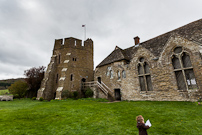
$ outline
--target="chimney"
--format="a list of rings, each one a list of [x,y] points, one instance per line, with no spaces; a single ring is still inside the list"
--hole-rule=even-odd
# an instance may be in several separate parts
[[[139,43],[140,39],[137,35],[135,38],[134,36],[135,45],[138,45]]]

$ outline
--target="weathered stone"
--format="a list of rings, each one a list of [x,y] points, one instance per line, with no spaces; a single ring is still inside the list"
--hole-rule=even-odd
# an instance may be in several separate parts
[[[120,88],[121,94],[121,100],[140,100],[171,101],[195,101],[202,97],[202,59],[200,51],[201,51],[202,40],[197,40],[202,38],[202,18],[201,20],[191,23],[180,28],[157,37],[142,43],[140,43],[138,47],[134,46],[124,50],[118,47],[116,47],[114,51],[98,65],[95,71],[94,79],[96,80],[99,78],[113,91],[115,96],[115,90]],[[176,47],[182,47],[184,52],[188,53],[191,63],[197,85],[197,90],[188,90],[190,89],[179,90],[173,66],[172,61],[173,52]],[[144,60],[148,63],[149,67],[149,75],[151,75],[152,91],[141,91],[138,70],[138,65],[140,58],[144,58]],[[122,71],[126,71],[126,78],[121,77],[119,80],[117,73]],[[109,66],[114,75],[111,77],[106,74]],[[101,90],[99,93],[98,97],[104,97]]]
[[[81,91],[81,85],[82,81],[92,81],[93,79],[93,65],[94,67],[93,58],[93,42],[91,39],[87,39],[84,43],[84,47],[81,43],[82,41],[78,39],[70,37],[65,39],[64,44],[61,43],[63,43],[63,39],[61,39],[55,40],[55,43],[52,57],[49,65],[46,72],[43,80],[41,84],[41,88],[38,91],[37,99],[38,98],[43,97],[43,98],[48,100],[53,99],[61,99],[61,92],[64,90],[75,91],[75,90],[79,92]]]

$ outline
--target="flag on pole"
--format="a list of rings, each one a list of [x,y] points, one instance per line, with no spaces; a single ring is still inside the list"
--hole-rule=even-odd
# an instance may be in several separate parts
[[[86,40],[86,26],[84,25],[81,26],[84,27],[84,40]]]

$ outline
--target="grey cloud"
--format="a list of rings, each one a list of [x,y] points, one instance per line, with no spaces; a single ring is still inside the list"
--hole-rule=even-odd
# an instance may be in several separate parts
[[[70,37],[75,37],[84,40],[84,30],[81,26],[82,24],[86,24],[87,32],[87,37],[91,38],[94,42],[94,62],[96,66],[108,55],[112,52],[116,45],[124,49],[134,45],[133,37],[138,36],[140,37],[141,42],[149,39],[164,33],[201,18],[200,14],[202,10],[201,8],[202,2],[198,0],[193,1],[189,0],[164,0],[166,1],[158,0],[151,0],[153,1],[145,0],[140,1],[138,0],[112,0],[108,1],[98,0],[62,0],[58,1],[48,0],[14,0],[10,1],[6,0],[1,0],[0,5],[0,80],[6,77],[15,77],[23,75],[24,70],[36,66],[47,66],[50,61],[54,44],[54,39]]]

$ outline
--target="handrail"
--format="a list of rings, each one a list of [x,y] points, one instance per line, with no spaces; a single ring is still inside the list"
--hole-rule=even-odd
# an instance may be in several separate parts
[[[98,81],[97,84],[100,89],[101,88],[106,95],[108,94],[108,92]]]
[[[112,94],[112,92],[108,86],[104,83],[101,81],[102,86],[103,84]]]
[[[91,82],[83,82],[82,84],[85,88],[85,86],[92,87],[97,85],[107,96],[108,93],[112,94],[112,92],[108,86],[106,86],[106,84],[102,82],[101,83],[97,81],[93,81]]]

